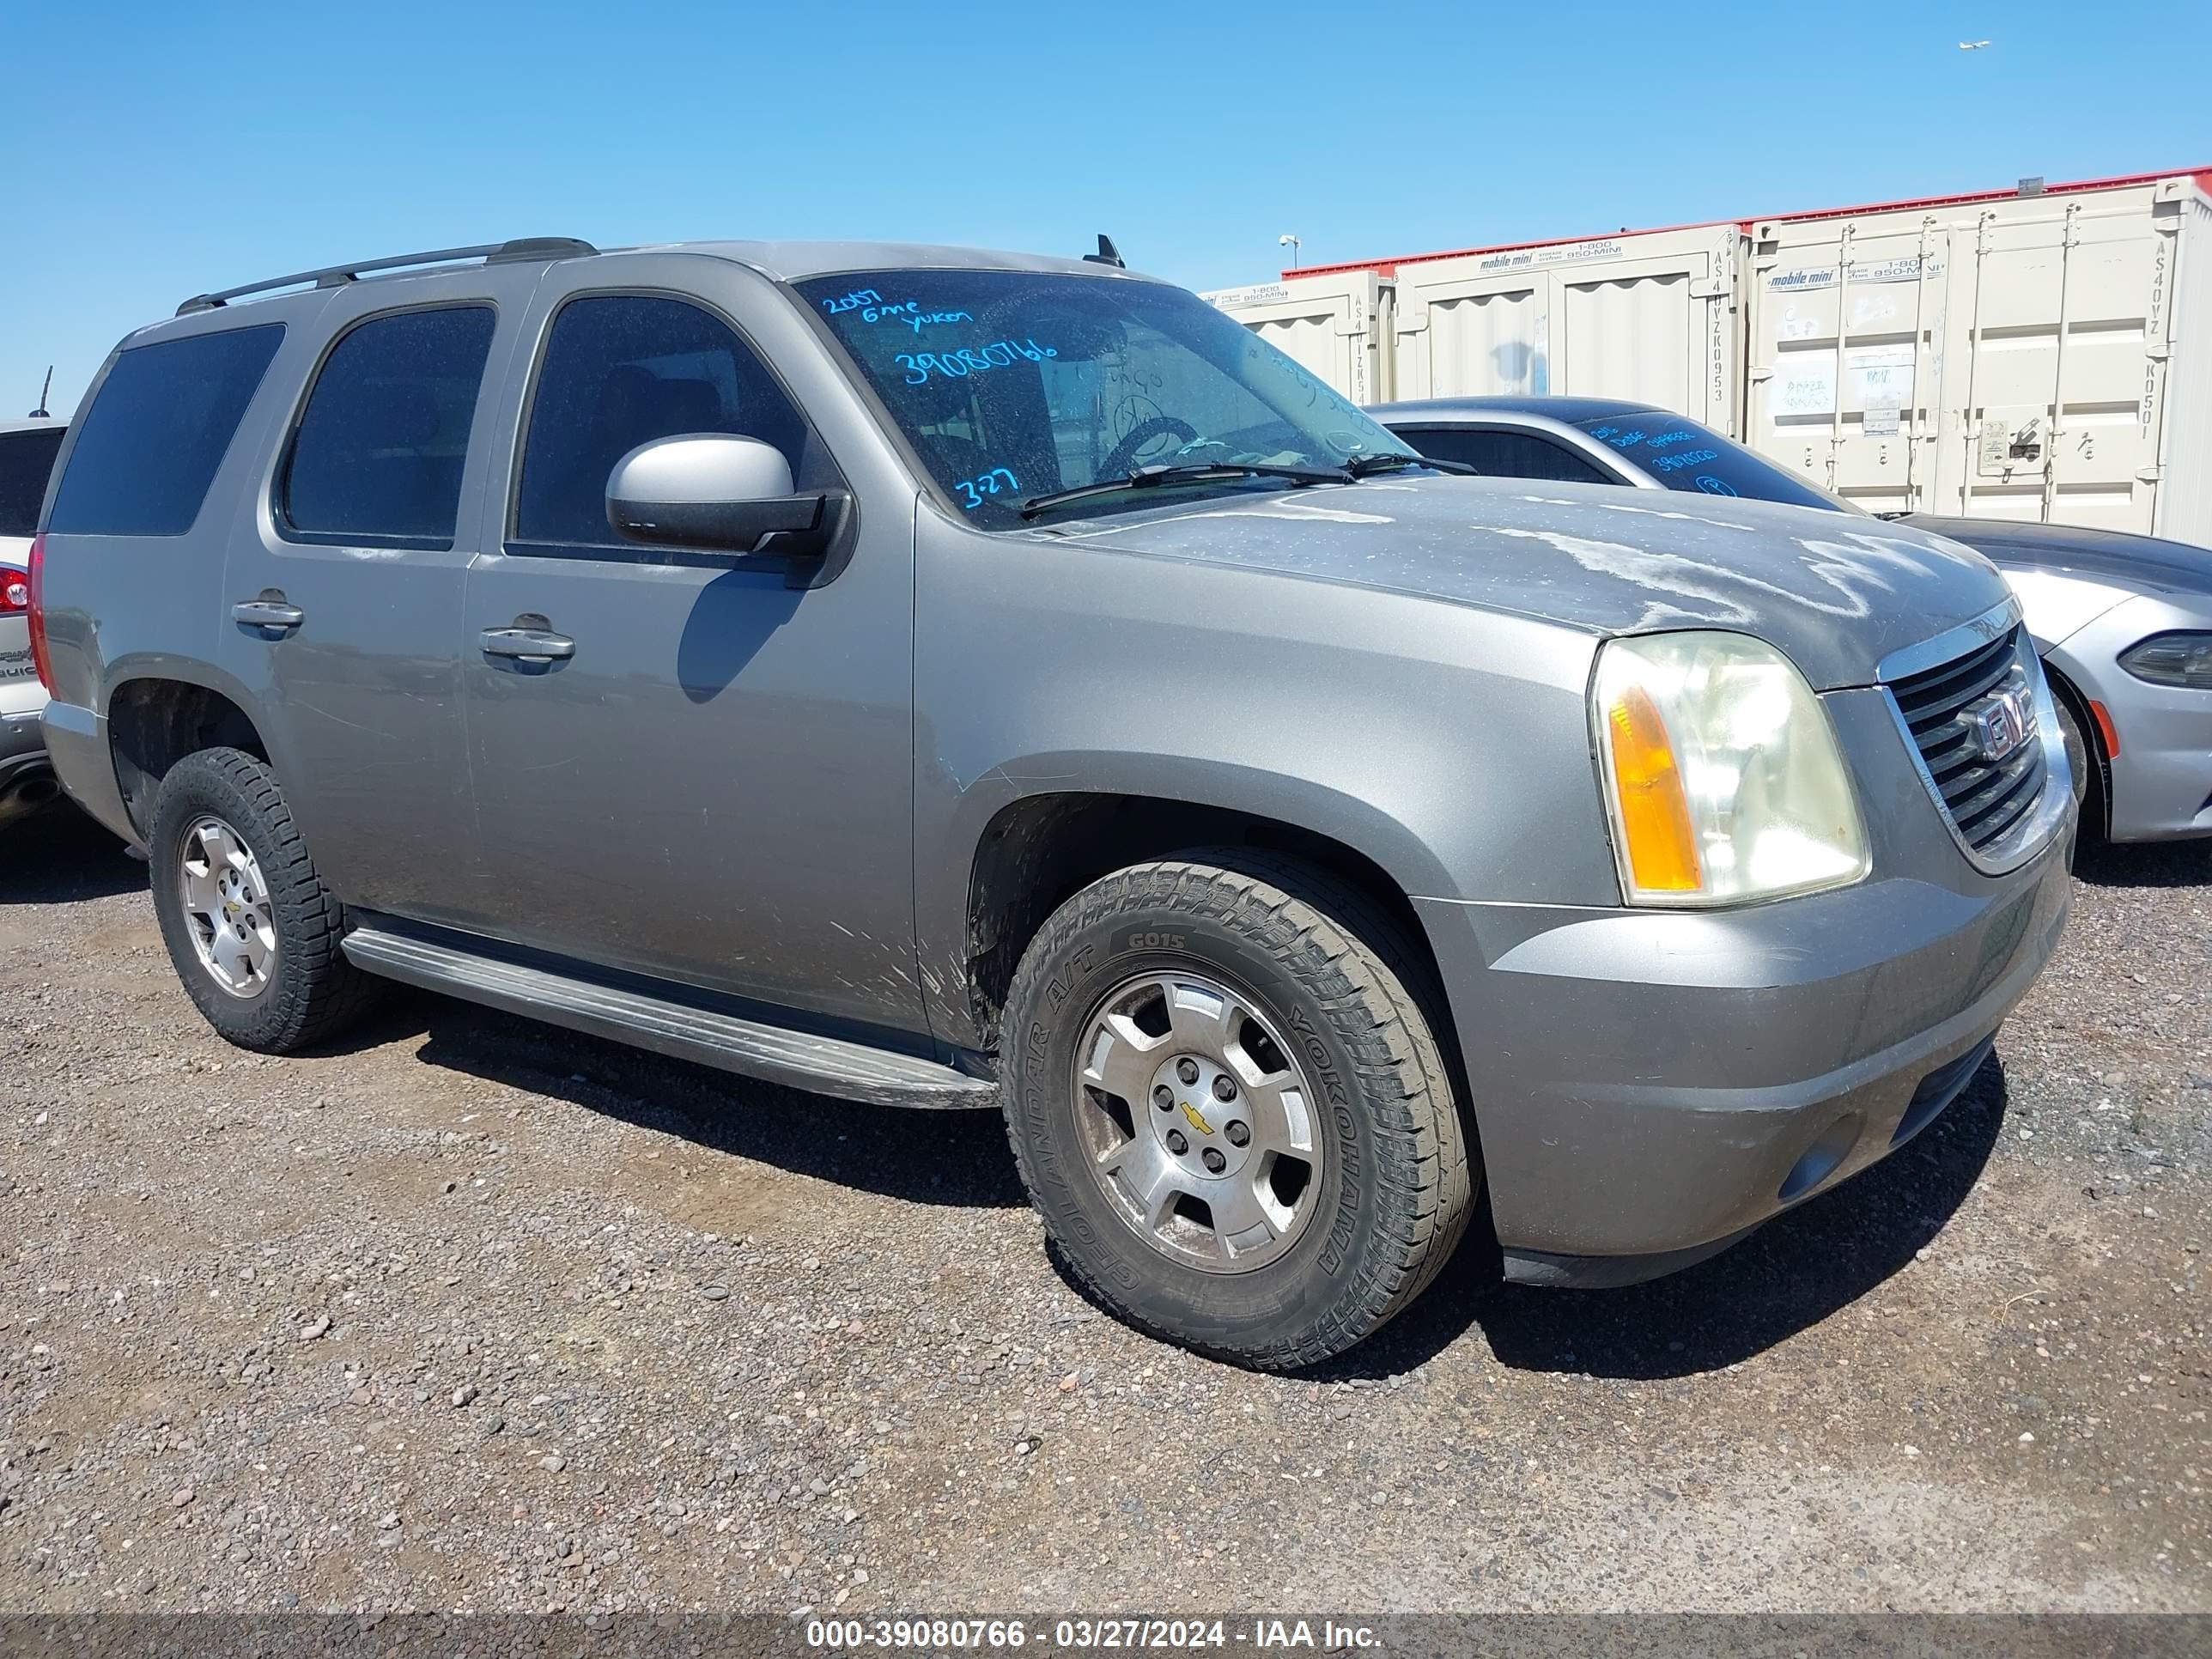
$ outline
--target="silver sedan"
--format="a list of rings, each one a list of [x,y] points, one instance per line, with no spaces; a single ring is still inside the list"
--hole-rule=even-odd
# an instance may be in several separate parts
[[[2212,836],[2212,550],[2143,536],[2064,526],[1915,514],[1892,517],[1976,548],[2001,568],[2016,592],[2052,683],[2085,823],[2118,842]],[[1771,500],[1859,514],[1864,510],[1694,422],[1641,403],[1534,396],[1468,398],[1381,405],[1370,412],[1416,449],[1485,474]]]

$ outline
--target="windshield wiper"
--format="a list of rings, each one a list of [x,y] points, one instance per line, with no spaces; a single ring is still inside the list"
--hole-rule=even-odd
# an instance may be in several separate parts
[[[1110,494],[1162,486],[1223,481],[1254,477],[1285,479],[1298,486],[1353,482],[1357,476],[1347,469],[1286,466],[1264,463],[1206,462],[1139,467],[1121,477],[1028,498],[1019,507],[1019,516],[1026,520],[1060,506]]]
[[[1413,453],[1376,453],[1352,457],[1344,464],[1346,470],[1356,480],[1384,471],[1413,466],[1423,466],[1444,473],[1460,476],[1478,476],[1477,469],[1470,465]]]

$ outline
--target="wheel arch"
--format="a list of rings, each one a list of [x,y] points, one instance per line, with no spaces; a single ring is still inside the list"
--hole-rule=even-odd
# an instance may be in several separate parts
[[[2110,834],[2112,757],[2106,750],[2102,725],[2094,715],[2090,700],[2061,664],[2046,655],[2043,664],[2055,698],[2065,707],[2081,733],[2094,767],[2084,812],[2085,818],[2094,814],[2094,821],[2087,826],[2100,837]]]
[[[1281,817],[1249,809],[1139,793],[1087,791],[1030,794],[1000,805],[975,841],[968,872],[957,961],[925,973],[934,1014],[945,1019],[944,1031],[957,1047],[993,1048],[1006,994],[1022,953],[1054,909],[1092,882],[1121,868],[1203,848],[1243,848],[1301,861],[1354,890],[1397,927],[1419,984],[1408,987],[1420,1000],[1463,1103],[1467,1097],[1460,1037],[1436,953],[1404,878],[1361,847]]]
[[[155,796],[169,769],[188,754],[215,747],[235,747],[268,765],[273,762],[262,731],[237,692],[209,677],[191,676],[168,664],[123,674],[111,684],[106,696],[106,724],[117,782],[130,820],[142,844],[150,832]]]
[[[1029,796],[1001,805],[978,840],[969,873],[966,972],[958,988],[969,1001],[963,1012],[984,1047],[1000,1047],[1000,1022],[1022,956],[1054,914],[1089,884],[1118,871],[1158,860],[1187,859],[1254,875],[1321,908],[1389,969],[1414,1001],[1434,1042],[1474,1179],[1464,1243],[1480,1251],[1491,1277],[1499,1269],[1479,1109],[1471,1089],[1457,1015],[1429,928],[1401,879],[1362,848],[1290,821],[1243,809],[1140,794],[1073,792]]]

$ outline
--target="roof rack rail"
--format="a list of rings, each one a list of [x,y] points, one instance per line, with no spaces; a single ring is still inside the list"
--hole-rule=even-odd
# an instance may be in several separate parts
[[[442,264],[481,258],[486,264],[587,256],[599,252],[592,244],[575,238],[520,238],[500,243],[425,252],[301,272],[191,297],[176,309],[179,316],[223,307],[230,301],[252,295],[312,283],[317,289],[338,287],[356,281],[362,275],[415,266]]]

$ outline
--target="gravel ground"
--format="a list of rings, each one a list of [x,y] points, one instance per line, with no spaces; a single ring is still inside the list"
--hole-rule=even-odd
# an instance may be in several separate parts
[[[901,1115],[780,1091],[427,996],[406,998],[343,1053],[263,1061],[216,1040],[178,988],[159,942],[140,866],[82,819],[54,815],[0,842],[0,1608],[989,1610],[2212,1609],[2212,1310],[2204,1248],[2212,1233],[2212,850],[2201,846],[2086,857],[2063,951],[1962,1102],[1898,1157],[1691,1273],[1636,1290],[1577,1295],[1486,1287],[1468,1254],[1407,1318],[1320,1378],[1245,1375],[1141,1340],[1087,1305],[1052,1267],[994,1116]]]

